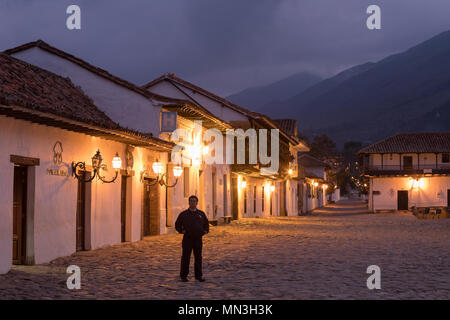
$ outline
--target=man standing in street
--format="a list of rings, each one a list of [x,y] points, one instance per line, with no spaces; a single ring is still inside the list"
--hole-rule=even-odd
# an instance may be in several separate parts
[[[209,232],[209,222],[204,212],[197,209],[198,199],[195,195],[189,196],[189,208],[179,214],[175,224],[175,229],[180,233],[184,234],[182,242],[182,252],[180,274],[181,279],[184,283],[188,281],[187,277],[189,273],[189,269],[191,253],[193,250],[195,263],[194,262],[195,279],[201,282],[206,281],[202,276],[202,237]]]

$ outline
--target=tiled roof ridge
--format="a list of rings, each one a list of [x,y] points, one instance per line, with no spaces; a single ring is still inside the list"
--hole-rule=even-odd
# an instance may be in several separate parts
[[[265,116],[265,115],[254,112],[233,103],[228,100],[221,97],[209,91],[194,84],[176,76],[174,73],[166,73],[144,85],[142,87],[147,88],[163,80],[172,80],[180,83],[197,91],[209,96],[213,97],[213,98],[222,102],[227,105],[235,108],[241,111],[250,115],[261,116]]]
[[[443,136],[443,137],[447,136],[449,140],[449,147],[450,145],[450,132],[407,132],[403,133],[398,133],[392,136],[387,137],[381,140],[370,145],[365,147],[358,151],[358,154],[371,153],[383,153],[376,149],[391,147],[391,145],[386,145],[389,143],[395,143],[399,139],[403,137],[413,136],[418,137],[439,137]],[[390,153],[386,149],[384,153]],[[404,150],[405,153],[411,150]],[[433,150],[431,148],[427,150]],[[439,152],[438,150],[434,152]],[[423,142],[425,141],[420,141]],[[445,151],[440,151],[443,152]]]
[[[4,53],[0,52],[0,59],[6,59],[5,63],[9,62],[20,65],[24,68],[29,70],[44,83],[48,76],[55,82],[64,83],[80,92],[79,98],[80,96],[85,101],[87,106],[95,108],[96,116],[100,116],[104,119],[100,122],[88,118],[79,116],[73,113],[61,112],[61,108],[50,109],[44,106],[41,106],[36,103],[19,99],[13,97],[0,86],[0,93],[4,93],[0,98],[0,104],[11,107],[18,106],[28,109],[37,111],[48,114],[53,115],[105,129],[119,131],[131,136],[141,138],[150,139],[150,136],[126,127],[123,127],[109,118],[106,114],[95,105],[90,97],[78,86],[74,85],[70,78],[66,77],[63,77],[52,72],[16,58]],[[167,145],[168,142],[154,137],[151,137],[151,139]],[[71,106],[66,104],[60,104],[60,106],[64,106],[68,109],[71,109]],[[35,96],[35,93],[29,91],[29,94]],[[17,80],[24,81],[21,77]],[[87,111],[95,111],[93,110],[84,110]],[[49,89],[54,90],[54,88]]]
[[[10,60],[14,61],[14,63],[21,64],[25,68],[31,70],[35,76],[39,77],[43,82],[44,80],[41,74],[45,74],[45,75],[50,77],[56,81],[64,81],[70,86],[78,90],[82,95],[84,100],[89,103],[97,109],[95,111],[102,115],[104,119],[111,123],[112,127],[120,127],[120,125],[115,122],[100,109],[96,107],[92,99],[83,91],[81,87],[77,86],[73,83],[69,77],[63,77],[54,73],[50,71],[11,56],[0,52],[0,57]],[[6,102],[18,103],[25,107],[37,110],[47,109],[42,107],[38,107],[35,103],[27,102],[15,99],[9,99],[0,97],[1,101]],[[86,121],[90,121],[89,119],[77,117],[79,121],[85,120]],[[60,104],[69,108],[71,107],[66,104]],[[49,85],[50,91],[55,89]],[[1,87],[0,88],[0,92],[4,92]],[[63,116],[63,113],[59,113],[59,115]],[[52,111],[57,112],[54,108]],[[35,93],[30,92],[31,95]]]
[[[260,119],[264,120],[271,123],[275,128],[277,128],[288,137],[293,140],[299,140],[295,139],[281,129],[269,116],[249,110],[234,103],[211,92],[192,83],[178,77],[173,73],[165,73],[159,77],[147,83],[142,86],[144,88],[148,88],[159,82],[164,81],[162,80],[174,81],[178,83],[191,88],[192,90],[200,92],[215,99],[237,111],[253,118]],[[296,141],[297,143],[300,141]]]
[[[52,46],[44,41],[40,39],[26,43],[17,47],[8,49],[2,52],[8,55],[23,51],[33,47],[37,47],[61,57],[66,59],[86,69],[91,71],[104,78],[108,79],[113,82],[137,93],[147,98],[163,101],[177,101],[177,99],[174,99],[150,92],[130,82],[112,74],[105,70],[99,67],[93,65],[89,63],[84,60],[62,50]]]

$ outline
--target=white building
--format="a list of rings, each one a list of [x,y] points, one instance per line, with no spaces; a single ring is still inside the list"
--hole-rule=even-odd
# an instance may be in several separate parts
[[[298,160],[301,171],[300,177],[302,178],[299,183],[300,192],[301,196],[301,200],[299,205],[302,209],[301,213],[307,213],[317,208],[319,208],[327,204],[327,190],[330,186],[327,180],[327,174],[326,169],[328,164],[308,154],[300,154]]]
[[[123,128],[109,118],[78,88],[68,79],[31,65],[4,54],[0,54],[0,147],[2,154],[0,161],[1,186],[0,205],[0,273],[7,272],[13,263],[22,264],[44,263],[61,256],[69,255],[78,250],[89,250],[126,241],[138,241],[152,228],[158,228],[165,221],[159,218],[160,202],[154,200],[160,198],[160,186],[147,186],[141,178],[139,168],[152,164],[153,158],[165,159],[174,145],[166,141]],[[108,182],[117,177],[113,182],[105,183],[98,178],[96,166],[92,159],[98,149],[103,159],[100,175]],[[112,168],[112,161],[116,155],[120,156],[121,164],[117,170]],[[75,172],[86,179],[90,176],[96,177],[91,182],[81,182],[74,176]],[[72,165],[81,162],[75,171]]]
[[[206,129],[212,127],[224,130],[232,127],[211,112],[193,103],[182,96],[171,98],[151,93],[145,89],[137,86],[81,59],[48,44],[41,40],[37,40],[5,51],[6,53],[64,77],[68,77],[90,97],[98,108],[104,112],[114,121],[125,127],[156,137],[166,140],[170,140],[170,135],[161,132],[161,112],[169,111],[178,113],[176,124],[178,129],[182,128],[193,131],[193,120],[201,120]],[[224,215],[231,205],[231,199],[222,194],[228,183],[226,178],[230,174],[225,166],[214,166],[206,165],[202,161],[198,164],[183,165],[183,173],[174,188],[167,188],[163,185],[158,185],[159,193],[159,215],[153,219],[159,227],[152,227],[151,233],[146,229],[145,235],[154,235],[175,232],[173,225],[177,215],[187,207],[188,197],[193,194],[198,195],[200,202],[200,208],[204,210],[210,219],[216,219]],[[152,168],[152,163],[159,162],[162,166],[162,174],[168,172],[168,185],[173,184],[175,180],[171,172],[174,164],[170,163],[170,154],[163,157],[155,156],[147,158],[148,162],[139,169],[141,175],[146,175],[145,183],[152,184],[156,177]],[[214,180],[216,188],[211,187]]]
[[[243,217],[252,217],[297,215],[298,211],[297,202],[297,181],[292,179],[297,176],[297,152],[310,150],[305,143],[283,131],[274,121],[264,115],[250,111],[174,75],[169,73],[162,76],[143,86],[152,93],[178,99],[185,99],[205,109],[233,126],[245,130],[252,128],[257,130],[262,129],[280,129],[280,168],[278,174],[270,176],[261,175],[259,165],[240,164],[215,166],[219,176],[223,178],[223,188],[219,186],[211,189],[222,190],[227,193],[224,197],[233,203],[225,209],[219,204],[218,210],[224,215],[231,216],[234,220]],[[205,179],[210,180],[209,174],[205,172]],[[212,197],[205,193],[206,198]]]
[[[362,157],[363,171],[369,182],[369,192],[368,199],[370,211],[385,210],[407,210],[414,206],[419,207],[450,206],[450,132],[444,133],[412,133],[398,134],[378,142],[359,151],[359,155]]]

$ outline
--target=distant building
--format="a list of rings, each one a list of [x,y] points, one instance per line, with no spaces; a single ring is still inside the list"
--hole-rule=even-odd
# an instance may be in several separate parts
[[[328,183],[327,178],[326,168],[328,168],[328,164],[314,157],[307,154],[301,154],[298,159],[301,174],[299,184],[299,208],[302,208],[301,213],[307,213],[326,204],[327,196],[326,198],[327,190],[330,186]]]
[[[443,133],[408,133],[395,135],[362,149],[358,153],[362,159],[362,171],[369,183],[369,207],[371,211],[384,210],[407,210],[413,206],[419,207],[442,206],[450,206],[450,132]]]

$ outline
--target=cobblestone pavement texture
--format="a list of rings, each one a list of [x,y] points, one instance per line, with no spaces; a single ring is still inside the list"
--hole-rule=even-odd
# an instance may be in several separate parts
[[[194,281],[192,260],[190,282],[185,283],[178,281],[182,235],[173,234],[150,237],[135,243],[127,243],[91,251],[77,253],[67,257],[59,258],[47,264],[32,266],[15,266],[7,275],[0,275],[0,299],[424,299],[450,299],[450,220],[419,220],[410,214],[402,213],[368,214],[363,202],[348,200],[315,211],[309,216],[295,217],[249,218],[211,228],[211,233],[204,237],[204,275],[207,281],[202,283]],[[70,265],[79,265],[82,275],[80,290],[69,290],[66,286],[66,268]],[[381,290],[369,290],[365,284],[369,276],[366,272],[368,265],[378,265],[381,269]]]

